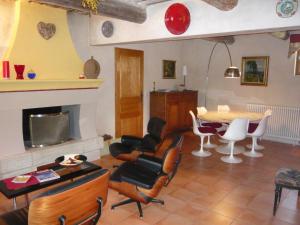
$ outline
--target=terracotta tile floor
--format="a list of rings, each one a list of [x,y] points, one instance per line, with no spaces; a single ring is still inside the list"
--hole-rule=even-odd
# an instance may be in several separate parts
[[[264,158],[250,158],[240,155],[243,159],[243,163],[237,165],[229,164],[220,161],[221,155],[213,150],[213,155],[208,158],[198,158],[191,155],[191,151],[198,148],[199,139],[190,132],[186,132],[183,147],[183,159],[177,174],[168,187],[164,188],[160,193],[159,198],[165,200],[165,206],[155,204],[143,205],[144,219],[138,218],[138,212],[135,204],[128,205],[119,207],[114,210],[110,210],[110,205],[126,198],[109,189],[109,197],[102,216],[98,224],[109,225],[115,225],[119,224],[126,225],[202,225],[279,225],[300,224],[300,201],[297,201],[297,191],[284,190],[281,202],[275,217],[272,216],[274,184],[274,174],[279,167],[291,167],[300,169],[300,147],[279,143],[264,141],[261,142],[266,148],[263,150]],[[112,169],[112,165],[120,163],[109,156],[105,156],[98,162],[102,167]],[[12,210],[11,202],[1,195],[0,198],[0,213]],[[248,139],[238,144],[244,146],[252,141]],[[23,204],[23,198],[18,199],[19,206]],[[33,198],[39,193],[34,193],[29,197]],[[213,142],[218,143],[214,139]]]

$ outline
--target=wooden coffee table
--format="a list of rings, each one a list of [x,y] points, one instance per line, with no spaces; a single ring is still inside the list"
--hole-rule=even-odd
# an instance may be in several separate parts
[[[13,201],[13,205],[15,210],[17,207],[16,199],[18,196],[25,195],[26,200],[28,205],[29,201],[28,200],[28,194],[34,191],[38,190],[57,184],[68,180],[72,180],[81,176],[86,175],[89,173],[102,169],[101,167],[97,165],[90,162],[83,162],[82,164],[75,166],[69,167],[65,167],[54,163],[39,167],[38,170],[49,169],[50,169],[54,170],[58,175],[59,173],[60,177],[61,178],[45,182],[39,183],[24,187],[21,187],[17,189],[8,189],[5,181],[6,179],[0,181],[0,191],[6,198],[14,200]]]

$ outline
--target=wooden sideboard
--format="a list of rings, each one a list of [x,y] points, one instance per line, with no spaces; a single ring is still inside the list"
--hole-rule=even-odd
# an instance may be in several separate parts
[[[192,127],[192,120],[188,110],[192,110],[195,114],[198,100],[198,91],[184,90],[186,91],[178,91],[162,92],[156,91],[150,93],[150,117],[158,117],[165,120],[167,123],[167,133],[180,130],[187,129]]]

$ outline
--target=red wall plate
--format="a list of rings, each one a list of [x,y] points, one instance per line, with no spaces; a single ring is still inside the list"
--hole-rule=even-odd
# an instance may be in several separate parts
[[[179,35],[185,32],[188,28],[190,24],[190,14],[188,9],[185,5],[178,3],[174,3],[176,4],[172,4],[167,10],[165,14],[165,24],[167,28],[172,34]]]

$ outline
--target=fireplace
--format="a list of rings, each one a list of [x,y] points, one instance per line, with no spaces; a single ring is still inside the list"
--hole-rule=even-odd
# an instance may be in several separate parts
[[[65,142],[69,139],[69,111],[63,112],[61,106],[56,107],[35,108],[31,109],[23,109],[23,135],[24,143],[26,147],[43,147],[57,144]]]
[[[7,177],[24,173],[34,170],[38,166],[53,162],[55,158],[65,154],[83,154],[87,156],[88,160],[95,160],[100,158],[100,150],[103,149],[103,138],[98,136],[96,129],[96,114],[97,102],[99,91],[96,89],[77,89],[73,90],[68,90],[35,91],[3,93],[0,94],[0,144],[0,178]],[[39,148],[34,148],[28,147],[27,141],[30,136],[30,130],[28,131],[28,123],[23,118],[23,114],[38,109],[49,110],[50,106],[53,113],[68,112],[70,122],[68,140],[65,142]],[[27,128],[24,128],[23,123],[27,124]]]
[[[76,139],[80,139],[79,130],[79,116],[80,105],[72,105],[70,106],[58,106],[37,108],[23,109],[23,136],[24,142],[26,149],[33,147],[43,147],[51,145],[59,144],[68,141]]]

